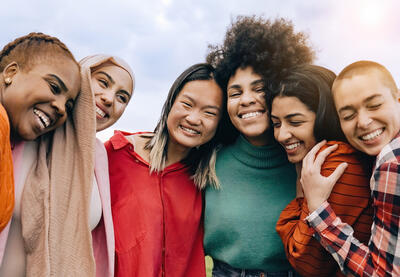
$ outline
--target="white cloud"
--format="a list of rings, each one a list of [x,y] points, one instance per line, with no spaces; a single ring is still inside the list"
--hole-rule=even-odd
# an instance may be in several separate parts
[[[255,14],[273,18],[280,16],[290,18],[298,31],[307,31],[314,46],[318,51],[317,63],[332,69],[337,73],[347,64],[360,59],[371,59],[382,63],[390,69],[400,85],[400,56],[397,52],[400,47],[400,37],[398,33],[400,18],[396,14],[400,7],[396,0],[369,1],[370,5],[379,5],[364,12],[366,1],[360,0],[299,1],[291,0],[286,1],[242,0],[225,1],[221,0],[190,1],[186,0],[122,0],[56,1],[44,0],[40,1],[14,0],[2,6],[0,45],[4,45],[16,37],[23,35],[31,31],[41,31],[58,37],[66,43],[78,59],[94,53],[107,53],[120,56],[130,63],[135,72],[137,80],[136,92],[126,112],[114,128],[139,131],[153,129],[160,113],[162,105],[170,87],[177,76],[191,64],[204,61],[208,44],[221,43],[226,29],[237,15],[248,15]]]

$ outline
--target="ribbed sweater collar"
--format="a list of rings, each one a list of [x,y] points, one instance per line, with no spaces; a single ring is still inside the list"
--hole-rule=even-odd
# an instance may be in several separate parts
[[[274,142],[268,145],[264,146],[255,146],[249,143],[243,136],[239,136],[236,141],[232,146],[231,150],[234,157],[238,160],[247,165],[251,167],[264,169],[269,168],[275,168],[288,163],[286,154],[282,148],[278,143]]]

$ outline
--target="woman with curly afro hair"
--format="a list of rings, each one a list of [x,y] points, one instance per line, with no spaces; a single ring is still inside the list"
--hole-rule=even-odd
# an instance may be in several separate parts
[[[310,47],[306,35],[300,32],[295,32],[293,24],[285,19],[267,20],[261,17],[249,16],[237,18],[228,29],[222,45],[210,46],[210,52],[207,57],[207,61],[216,67],[216,78],[227,97],[227,110],[219,138],[223,145],[217,156],[216,165],[216,172],[219,182],[219,189],[208,185],[205,195],[206,202],[204,223],[205,227],[204,245],[206,254],[211,255],[214,261],[213,277],[225,276],[292,276],[296,275],[286,258],[284,249],[274,227],[281,212],[296,195],[296,169],[288,162],[285,152],[273,138],[266,98],[290,68],[296,65],[311,63],[315,55]]]

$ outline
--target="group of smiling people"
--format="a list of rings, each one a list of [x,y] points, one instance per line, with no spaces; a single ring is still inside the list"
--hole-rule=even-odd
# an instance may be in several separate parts
[[[179,75],[171,87],[154,132],[117,132],[104,144],[95,138],[95,133],[109,127],[120,118],[132,97],[136,81],[131,67],[120,58],[109,55],[92,55],[77,62],[66,46],[58,39],[41,33],[32,33],[7,44],[0,53],[0,232],[0,276],[188,276],[206,276],[205,254],[213,258],[212,276],[342,276],[349,274],[360,276],[400,276],[399,216],[400,196],[399,174],[400,144],[400,94],[392,77],[385,67],[375,62],[361,61],[349,65],[337,76],[329,69],[312,64],[315,56],[304,33],[294,31],[293,23],[284,19],[268,20],[261,17],[241,16],[230,25],[222,44],[211,46],[205,62],[192,65]]]

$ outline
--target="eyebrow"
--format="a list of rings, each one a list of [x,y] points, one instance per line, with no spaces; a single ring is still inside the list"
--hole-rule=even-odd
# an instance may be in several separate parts
[[[127,95],[129,98],[130,99],[132,95],[132,94],[129,93],[125,90],[121,90],[123,89],[119,90],[119,92],[120,92]]]
[[[284,115],[284,119],[289,119],[296,116],[304,116],[304,114],[300,113],[291,113],[293,114],[289,114],[285,116]],[[280,118],[271,114],[271,118],[279,119]]]
[[[210,108],[215,109],[219,111],[222,110],[217,106],[211,105],[207,105],[203,108]],[[182,97],[184,97],[195,103],[196,101],[191,97],[187,95],[183,94]]]
[[[55,79],[56,79],[60,86],[63,91],[68,91],[68,89],[64,82],[56,75],[54,74],[49,74],[47,75]]]
[[[108,78],[106,79],[110,79],[108,80],[113,84],[115,84],[115,82],[111,76],[105,72],[103,71],[97,71],[99,72],[95,72],[99,74],[103,74]]]
[[[368,97],[364,100],[363,99],[363,103],[366,103],[372,100],[377,97],[381,97],[383,95],[379,94],[376,94],[372,95]],[[338,113],[339,113],[346,110],[354,110],[354,107],[351,105],[347,105],[339,109]]]
[[[250,83],[250,86],[258,85],[259,84],[263,84],[264,86],[264,81],[261,79],[257,79]],[[229,85],[228,89],[233,88],[241,88],[241,85],[237,84],[234,84],[230,86]]]

